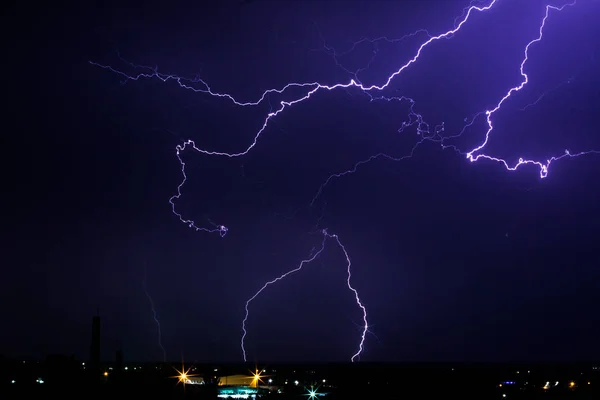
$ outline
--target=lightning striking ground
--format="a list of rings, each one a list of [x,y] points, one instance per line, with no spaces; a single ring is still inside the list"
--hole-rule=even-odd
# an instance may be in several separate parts
[[[144,292],[151,306],[151,310],[153,314],[153,318],[156,324],[157,328],[158,340],[158,344],[163,354],[163,362],[166,362],[167,357],[165,348],[162,343],[162,332],[160,323],[158,317],[154,302],[152,298],[147,289],[147,268],[144,264],[144,275],[142,285]]]
[[[228,233],[227,226],[215,224],[210,221],[208,227],[199,226],[196,222],[183,216],[176,208],[176,202],[181,196],[187,177],[182,154],[187,149],[204,155],[233,158],[245,156],[257,145],[260,138],[271,122],[286,110],[301,102],[308,100],[317,92],[351,88],[356,88],[370,97],[371,101],[388,101],[407,102],[410,106],[407,120],[397,131],[401,132],[409,127],[415,127],[420,139],[407,155],[395,157],[384,153],[380,153],[358,162],[351,168],[346,171],[330,175],[320,187],[311,200],[311,206],[333,180],[353,173],[361,166],[377,159],[386,159],[397,161],[410,158],[423,142],[433,142],[438,144],[444,149],[452,149],[472,162],[483,160],[493,161],[502,165],[509,171],[514,171],[523,165],[537,166],[541,178],[547,177],[550,165],[558,160],[592,154],[600,154],[597,150],[572,152],[567,150],[546,160],[540,160],[520,158],[516,164],[512,165],[507,160],[484,153],[494,128],[493,122],[494,116],[508,100],[522,90],[529,81],[529,77],[525,69],[533,45],[543,40],[544,29],[551,14],[560,12],[576,5],[576,1],[560,6],[546,5],[537,36],[527,43],[519,68],[522,79],[518,85],[511,87],[493,108],[481,112],[470,118],[465,119],[465,124],[460,132],[445,137],[443,123],[436,125],[433,130],[414,109],[415,103],[412,99],[403,96],[395,97],[376,96],[372,93],[380,92],[389,87],[392,81],[419,60],[423,52],[434,42],[453,38],[474,15],[490,11],[501,0],[491,0],[485,5],[472,4],[464,8],[461,15],[454,20],[453,28],[437,35],[431,35],[428,31],[420,30],[405,37],[417,37],[421,32],[427,37],[418,48],[414,56],[388,76],[378,85],[365,85],[360,82],[358,75],[365,68],[355,71],[346,70],[353,78],[347,82],[327,85],[316,82],[292,82],[278,89],[265,90],[255,101],[239,101],[233,95],[213,90],[206,82],[200,79],[190,79],[158,72],[157,68],[130,65],[143,71],[134,76],[109,66],[90,61],[92,65],[111,71],[127,81],[138,81],[144,79],[158,79],[164,82],[172,81],[184,89],[227,100],[240,107],[253,107],[270,100],[268,95],[275,94],[288,98],[275,103],[248,145],[244,148],[235,152],[216,151],[198,147],[194,141],[188,140],[176,147],[176,155],[181,167],[183,179],[177,187],[177,193],[169,199],[173,212],[182,222],[195,230],[216,233],[223,237]],[[301,270],[305,264],[315,259],[323,250],[327,239],[334,239],[344,252],[348,263],[348,286],[354,293],[358,304],[363,312],[365,325],[358,350],[352,357],[352,361],[358,359],[362,352],[366,334],[368,330],[366,309],[362,304],[355,289],[350,284],[350,260],[346,251],[336,235],[331,235],[324,231],[322,247],[309,258],[302,261],[298,267],[265,284],[246,304],[246,314],[242,324],[243,333],[241,342],[242,352],[245,360],[247,355],[243,344],[247,334],[246,323],[249,314],[248,305],[267,287]],[[447,143],[448,139],[459,137],[467,130],[472,128],[475,121],[485,115],[487,127],[481,143],[469,151],[465,151]],[[337,59],[340,54],[330,49],[323,43],[324,50],[333,56],[337,65],[341,67]],[[292,89],[303,89],[302,93],[291,98],[288,91]]]
[[[245,347],[245,340],[247,335],[246,324],[249,317],[249,304],[253,301],[268,287],[284,279],[289,276],[301,271],[305,265],[317,259],[324,250],[327,239],[333,239],[344,254],[347,265],[347,279],[346,281],[348,289],[353,293],[356,302],[362,312],[363,320],[362,332],[357,350],[351,357],[352,362],[359,358],[364,348],[364,343],[369,327],[367,317],[367,311],[359,296],[358,291],[351,285],[351,260],[345,247],[341,242],[337,234],[329,234],[325,228],[320,232],[324,235],[320,248],[312,250],[308,258],[301,261],[297,267],[283,274],[278,277],[267,282],[251,297],[247,301],[245,305],[245,315],[242,324],[242,335],[240,344],[244,360],[247,361],[247,353]]]

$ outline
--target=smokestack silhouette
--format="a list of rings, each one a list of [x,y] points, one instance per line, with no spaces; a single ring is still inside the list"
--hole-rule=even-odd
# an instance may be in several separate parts
[[[101,323],[99,314],[99,310],[97,315],[93,317],[92,324],[92,336],[90,350],[90,358],[89,362],[90,372],[94,374],[99,374],[100,366],[100,339]]]

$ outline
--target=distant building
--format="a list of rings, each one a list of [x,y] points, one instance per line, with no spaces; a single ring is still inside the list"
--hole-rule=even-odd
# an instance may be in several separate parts
[[[261,387],[262,383],[256,376],[240,375],[221,376],[218,385],[218,398],[240,398],[251,399],[255,398],[259,395],[267,394],[271,391],[265,387]]]
[[[221,376],[219,382],[219,386],[253,386],[253,376],[243,375],[230,375],[228,376]]]
[[[206,383],[203,377],[199,376],[191,376],[187,378],[186,377],[185,384],[200,385],[204,384]]]
[[[257,395],[265,395],[269,393],[269,390],[261,388],[255,388],[247,386],[223,386],[218,388],[218,392],[217,396],[220,398],[234,398],[253,399],[257,397]]]

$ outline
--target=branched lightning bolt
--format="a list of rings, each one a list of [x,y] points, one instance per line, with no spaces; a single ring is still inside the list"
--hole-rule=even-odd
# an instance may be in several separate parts
[[[161,326],[158,318],[157,313],[154,302],[152,298],[147,289],[147,267],[148,266],[144,265],[144,275],[142,285],[144,292],[151,305],[151,310],[153,314],[153,318],[156,324],[157,328],[158,340],[158,344],[162,351],[163,355],[163,362],[166,362],[166,351],[162,343],[162,335]]]
[[[347,263],[347,285],[350,291],[354,294],[356,302],[362,312],[364,325],[363,326],[358,348],[351,358],[353,362],[360,357],[364,347],[364,343],[368,328],[367,312],[366,308],[360,299],[358,292],[351,284],[351,260],[345,247],[341,242],[338,235],[328,233],[326,229],[322,229],[323,239],[319,248],[312,250],[309,257],[301,261],[299,265],[295,268],[286,272],[278,277],[265,283],[253,296],[248,299],[245,305],[245,315],[242,324],[242,335],[240,344],[244,360],[247,361],[247,355],[245,347],[245,339],[247,335],[246,325],[249,315],[249,304],[253,301],[268,287],[302,270],[304,266],[319,257],[324,250],[327,239],[333,239],[343,252]]]
[[[520,158],[516,164],[512,166],[504,159],[480,153],[487,144],[493,129],[492,117],[512,95],[519,91],[529,82],[529,78],[525,71],[525,66],[528,60],[530,47],[543,39],[543,31],[551,11],[561,11],[567,7],[576,6],[576,0],[559,7],[549,5],[545,6],[545,13],[538,31],[538,36],[527,44],[524,51],[524,58],[520,65],[520,73],[523,79],[519,85],[511,88],[500,100],[493,109],[480,112],[471,118],[465,120],[466,124],[461,131],[454,135],[440,136],[444,129],[443,124],[437,126],[433,133],[428,131],[429,126],[424,121],[421,115],[414,112],[414,100],[404,97],[379,97],[375,98],[371,96],[371,100],[400,101],[409,101],[411,105],[409,115],[409,122],[404,122],[398,132],[405,128],[416,124],[418,134],[422,135],[422,139],[415,144],[409,153],[403,156],[395,157],[385,153],[380,153],[369,157],[354,164],[352,168],[341,172],[331,174],[320,186],[310,202],[312,207],[323,191],[333,180],[355,173],[360,167],[377,159],[386,159],[394,161],[400,161],[412,157],[418,147],[426,141],[439,143],[444,149],[450,148],[463,155],[472,162],[482,159],[487,159],[501,163],[508,170],[513,171],[525,164],[538,166],[541,178],[547,177],[549,165],[553,162],[568,157],[576,157],[593,154],[600,154],[600,151],[594,150],[582,151],[575,153],[565,150],[563,154],[552,157],[546,161],[542,161]],[[448,139],[459,137],[475,123],[477,119],[485,114],[488,128],[485,134],[485,139],[480,145],[468,152],[460,151],[456,146],[445,144]],[[458,27],[465,22],[474,5],[464,10],[463,14],[464,18],[459,17]],[[522,111],[538,103],[547,92],[544,92],[537,100],[521,109]],[[564,85],[571,82],[571,78],[550,90],[555,90]],[[494,5],[495,1],[492,1],[486,9]],[[335,62],[339,65],[336,57]],[[430,40],[437,38],[431,37]]]
[[[528,61],[530,48],[534,44],[542,40],[545,26],[551,11],[561,11],[568,7],[574,6],[576,1],[572,2],[559,7],[547,5],[545,9],[545,14],[540,25],[538,36],[526,45],[524,53],[524,57],[520,65],[520,72],[522,79],[520,84],[509,89],[507,93],[503,96],[493,109],[487,110],[485,112],[488,128],[486,132],[484,141],[466,154],[467,159],[472,162],[482,159],[486,159],[498,162],[504,165],[506,169],[513,171],[523,165],[529,164],[539,167],[540,177],[545,178],[548,173],[548,169],[551,163],[566,157],[577,157],[590,154],[600,154],[600,152],[595,150],[572,153],[567,150],[561,155],[552,157],[545,161],[539,161],[520,158],[514,166],[510,166],[506,160],[488,155],[483,153],[479,153],[487,144],[493,129],[493,124],[492,120],[493,116],[512,95],[520,91],[529,81],[529,77],[525,71],[525,65]]]
[[[331,56],[337,66],[349,75],[353,77],[356,82],[361,83],[359,76],[360,73],[368,70],[371,65],[374,61],[378,52],[377,47],[373,51],[373,54],[364,67],[359,68],[354,71],[352,71],[345,67],[339,60],[343,56],[351,54],[358,46],[364,43],[368,43],[374,46],[377,46],[379,42],[398,43],[417,36],[423,34],[430,38],[432,37],[426,29],[420,29],[414,32],[395,39],[391,39],[384,36],[373,39],[365,37],[353,43],[346,51],[340,52],[336,51],[336,49],[329,46],[319,29],[319,34],[322,44],[322,49],[316,50],[314,51],[323,51]]]
[[[409,67],[418,61],[422,53],[433,42],[454,37],[474,14],[486,12],[494,7],[500,0],[491,0],[484,5],[472,2],[454,21],[453,29],[437,35],[432,35],[427,31],[421,30],[397,40],[403,40],[408,37],[415,37],[420,33],[426,34],[427,38],[418,48],[414,56],[390,75],[379,85],[364,85],[359,79],[358,74],[368,68],[373,59],[367,63],[367,67],[353,72],[343,67],[338,59],[341,54],[330,48],[323,41],[323,48],[333,57],[336,64],[345,70],[352,78],[348,82],[327,85],[316,82],[292,82],[278,89],[270,89],[264,92],[255,101],[239,101],[232,95],[215,91],[204,81],[198,78],[190,79],[158,72],[157,68],[143,67],[130,64],[133,68],[141,68],[143,72],[131,75],[107,65],[103,65],[90,61],[92,65],[109,70],[124,78],[124,82],[146,79],[158,79],[164,82],[172,81],[184,89],[229,101],[238,106],[245,107],[257,106],[267,100],[271,107],[262,124],[255,133],[249,145],[238,151],[219,151],[198,147],[194,141],[188,140],[176,147],[176,155],[181,167],[183,179],[177,187],[177,193],[169,199],[173,212],[182,222],[198,231],[214,232],[224,237],[228,231],[227,227],[209,222],[210,227],[200,227],[192,220],[185,218],[176,209],[175,203],[182,195],[182,189],[187,179],[182,153],[188,149],[205,155],[233,158],[246,155],[255,147],[271,121],[286,109],[311,98],[317,91],[356,88],[369,97],[371,101],[393,101],[409,105],[408,118],[397,131],[401,133],[408,127],[414,127],[420,138],[407,155],[395,157],[385,153],[380,153],[358,162],[351,168],[346,171],[330,175],[318,189],[311,201],[311,206],[331,181],[356,172],[359,167],[377,159],[386,159],[397,161],[410,158],[423,142],[435,142],[445,149],[451,149],[464,156],[471,162],[486,159],[499,163],[512,172],[524,164],[538,166],[542,178],[546,177],[551,163],[567,157],[575,157],[600,152],[595,150],[572,153],[567,150],[562,154],[543,161],[531,160],[520,158],[516,164],[511,166],[506,160],[483,153],[493,130],[493,117],[511,97],[520,91],[530,81],[525,69],[531,47],[542,40],[545,26],[551,13],[558,12],[575,5],[576,1],[560,6],[546,5],[544,16],[539,27],[539,35],[526,45],[520,68],[522,80],[518,85],[510,88],[494,107],[465,120],[465,124],[460,132],[450,135],[443,136],[444,124],[437,124],[433,130],[415,110],[415,101],[404,96],[388,97],[373,94],[388,88],[393,80]],[[350,285],[350,260],[346,251],[336,235],[331,235],[323,231],[324,236],[321,248],[312,253],[310,257],[302,261],[298,267],[265,284],[246,304],[246,314],[242,324],[243,333],[241,343],[244,359],[247,359],[244,344],[249,304],[267,287],[301,270],[305,264],[315,260],[323,250],[327,239],[334,239],[344,252],[348,263],[348,288],[355,293],[356,300],[363,313],[365,323],[358,350],[352,357],[353,362],[360,356],[368,330],[366,310],[362,304],[355,289]],[[459,137],[485,114],[487,126],[483,142],[468,152],[462,151],[455,146],[447,144],[448,139]],[[359,43],[369,40],[372,44],[382,40],[391,41],[385,37],[373,40],[363,39],[353,46],[350,51]],[[289,93],[291,88],[303,90],[301,94],[291,97]],[[271,103],[271,94],[284,98],[277,103]]]
[[[183,179],[177,188],[177,193],[170,200],[174,214],[184,223],[197,231],[218,232],[223,238],[229,229],[222,225],[214,225],[209,228],[199,227],[193,220],[187,219],[177,212],[174,201],[181,197],[181,190],[187,179],[185,171],[185,164],[181,157],[181,152],[188,148],[205,155],[214,156],[220,156],[232,158],[246,155],[256,146],[260,137],[267,127],[270,121],[282,113],[285,109],[310,98],[321,89],[329,91],[354,87],[359,89],[366,93],[373,91],[381,91],[387,88],[395,77],[399,75],[410,66],[417,62],[425,48],[435,41],[451,38],[456,34],[475,12],[484,12],[490,10],[498,0],[493,0],[486,6],[471,5],[464,9],[460,17],[455,20],[454,28],[436,36],[428,35],[428,39],[421,44],[413,57],[389,76],[383,84],[366,86],[354,79],[346,83],[340,83],[333,85],[325,85],[317,82],[305,83],[290,83],[279,89],[268,89],[255,101],[242,102],[235,99],[232,95],[215,91],[204,81],[198,78],[192,80],[170,74],[159,73],[157,68],[143,67],[128,63],[132,66],[140,68],[148,72],[141,72],[135,75],[131,75],[107,65],[102,65],[89,60],[89,63],[98,67],[112,71],[128,81],[135,81],[143,79],[158,79],[164,82],[175,81],[181,88],[228,100],[239,106],[255,106],[260,104],[272,94],[283,95],[289,88],[303,88],[307,90],[305,94],[289,100],[281,100],[278,107],[274,107],[268,114],[259,130],[255,134],[253,140],[244,150],[236,152],[217,151],[200,148],[191,139],[176,147],[176,154],[181,166]],[[397,158],[381,154],[372,158],[387,157],[393,160]],[[408,101],[413,100],[402,97]],[[419,31],[411,35],[416,35]],[[195,87],[200,84],[200,88]],[[386,99],[382,97],[378,99]]]

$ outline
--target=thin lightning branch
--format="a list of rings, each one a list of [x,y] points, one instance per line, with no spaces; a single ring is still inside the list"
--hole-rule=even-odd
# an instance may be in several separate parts
[[[162,337],[161,326],[156,311],[154,302],[152,298],[147,289],[147,267],[148,266],[144,265],[144,275],[142,285],[144,292],[149,301],[151,306],[151,310],[153,314],[153,317],[157,327],[158,339],[158,344],[162,351],[163,355],[163,362],[166,362],[166,351],[162,343]]]
[[[248,299],[245,305],[245,315],[242,324],[242,335],[240,344],[244,360],[247,361],[247,353],[245,347],[245,341],[247,334],[246,324],[249,317],[249,304],[253,301],[268,287],[284,279],[289,276],[301,271],[306,264],[310,263],[320,256],[324,250],[327,239],[333,239],[343,252],[347,263],[347,285],[350,291],[354,294],[356,302],[362,312],[364,325],[362,331],[358,348],[351,358],[352,363],[358,359],[363,351],[365,339],[368,329],[367,311],[360,298],[358,292],[351,284],[351,260],[345,247],[341,242],[337,234],[329,234],[325,228],[320,232],[324,235],[320,248],[311,250],[311,255],[307,258],[301,261],[297,267],[264,284],[253,296]]]
[[[295,268],[270,281],[266,282],[253,296],[248,299],[245,305],[245,315],[242,324],[242,335],[240,344],[244,360],[247,361],[247,355],[245,347],[245,339],[247,335],[246,325],[249,315],[249,305],[255,299],[268,287],[285,278],[302,270],[303,267],[317,258],[325,248],[325,242],[328,237],[324,235],[320,248],[315,251],[315,249],[311,250],[311,254],[308,258],[301,261],[299,265]]]
[[[414,110],[415,104],[414,100],[404,96],[398,97],[374,97],[368,94],[372,102],[379,101],[385,101],[390,102],[395,101],[403,103],[407,102],[409,106],[408,120],[403,122],[397,132],[401,134],[410,127],[414,127],[421,139],[416,142],[409,153],[403,156],[394,157],[386,153],[378,153],[358,162],[351,168],[343,172],[331,174],[321,185],[311,200],[310,206],[313,206],[324,190],[333,180],[356,173],[360,167],[377,159],[386,159],[392,161],[400,161],[412,158],[417,148],[425,142],[428,141],[441,143],[443,139],[441,135],[444,130],[444,123],[435,126],[432,132],[428,123],[424,121],[423,116]]]
[[[187,180],[187,176],[185,170],[186,165],[181,156],[181,152],[185,151],[186,147],[190,141],[188,141],[181,145],[177,145],[176,150],[176,155],[180,163],[183,179],[177,188],[177,193],[169,199],[169,203],[170,203],[172,207],[172,211],[180,220],[182,222],[197,231],[203,231],[212,233],[217,231],[222,238],[227,234],[228,228],[222,225],[216,225],[211,220],[207,221],[211,224],[212,228],[198,227],[194,221],[189,219],[185,219],[181,214],[176,211],[175,200],[178,200],[182,196],[181,190]]]
[[[526,111],[527,109],[536,105],[550,93],[557,90],[563,86],[569,84],[574,80],[573,76],[565,81],[562,82],[550,89],[545,91],[540,95],[538,96],[536,100],[526,105],[519,110],[521,111]]]
[[[380,153],[371,156],[354,164],[354,165],[351,169],[338,173],[331,174],[325,181],[318,189],[316,193],[311,200],[310,205],[313,206],[317,200],[322,194],[326,187],[334,180],[349,175],[356,173],[360,167],[373,161],[377,159],[386,159],[392,161],[400,161],[411,158],[414,154],[415,150],[424,142],[428,139],[421,139],[414,145],[411,151],[407,155],[398,157],[394,157],[385,153]]]
[[[321,212],[312,230],[311,229],[311,233],[317,232],[320,229],[319,226],[325,216],[325,211],[327,206],[327,202],[325,201],[321,209]]]
[[[336,65],[337,66],[349,75],[353,77],[355,81],[361,84],[359,74],[369,69],[372,64],[375,60],[377,56],[379,42],[386,42],[392,44],[399,43],[422,34],[425,34],[428,38],[432,37],[426,29],[420,29],[414,32],[395,39],[390,39],[384,36],[373,39],[365,37],[351,44],[351,46],[345,51],[339,52],[328,44],[315,22],[322,45],[322,49],[317,49],[312,51],[323,51],[332,57]],[[359,68],[354,71],[352,71],[345,67],[339,60],[342,57],[350,54],[359,46],[366,43],[370,44],[374,47],[371,58],[368,61],[365,66]]]

